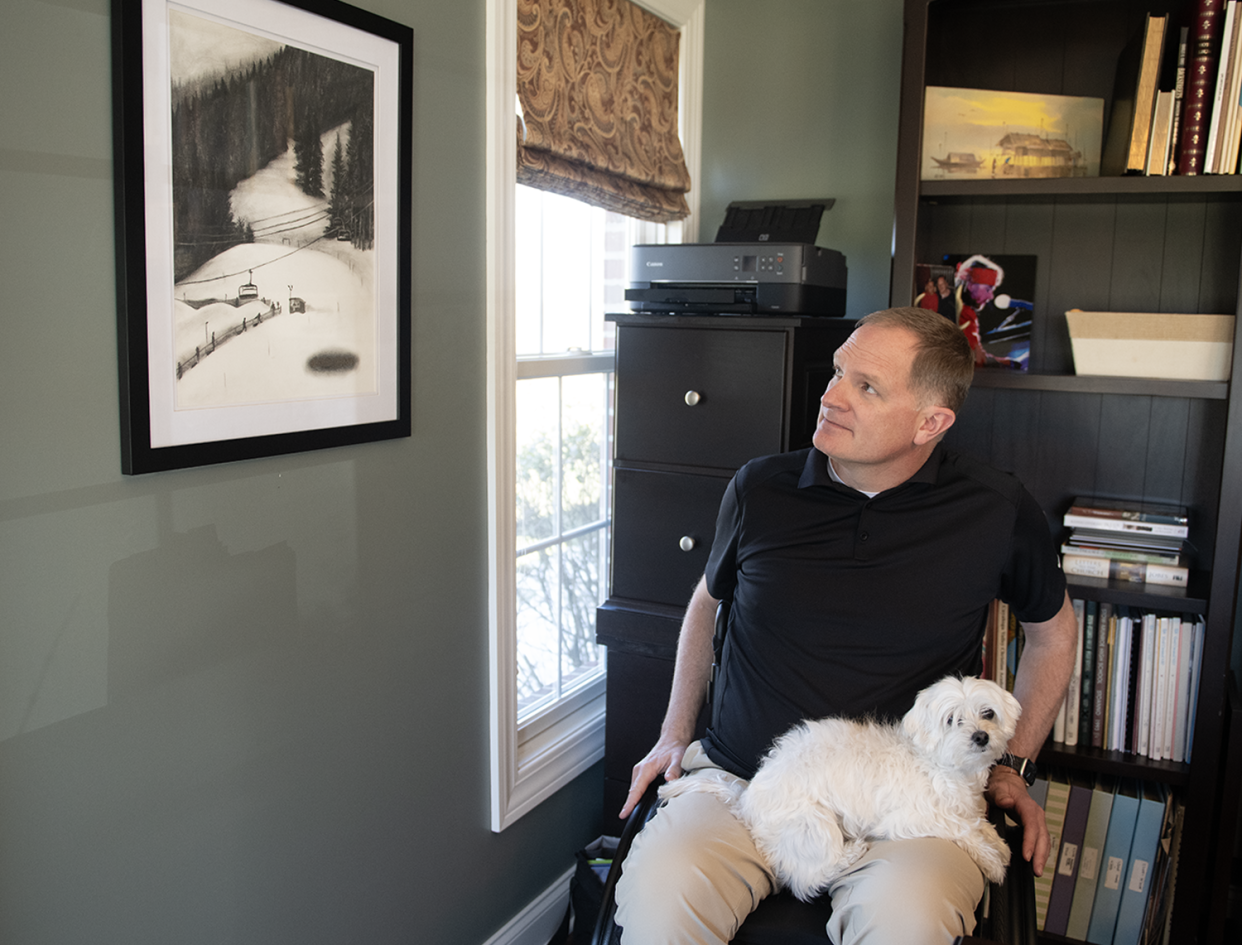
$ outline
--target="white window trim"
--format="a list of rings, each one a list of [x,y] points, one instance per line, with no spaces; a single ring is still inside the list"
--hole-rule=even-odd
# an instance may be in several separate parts
[[[604,701],[602,691],[576,703],[566,700],[567,711],[533,726],[519,740],[516,689],[516,646],[515,397],[518,374],[514,326],[515,294],[516,60],[516,0],[486,0],[486,190],[487,412],[489,523],[489,668],[490,686],[491,828],[503,830],[604,756]],[[669,227],[671,241],[695,241],[698,226],[704,20],[706,0],[634,0],[681,30],[679,89],[681,140],[693,186],[687,197],[691,215]]]

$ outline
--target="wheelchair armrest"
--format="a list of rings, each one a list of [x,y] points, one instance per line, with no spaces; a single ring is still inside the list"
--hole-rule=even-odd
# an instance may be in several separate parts
[[[1037,945],[1036,908],[1032,864],[1022,857],[1023,830],[1021,824],[1009,824],[1005,812],[993,805],[989,805],[989,819],[1011,850],[1011,861],[1003,884],[989,883],[987,896],[988,912],[986,922],[980,924],[987,932],[986,938],[1001,945]]]
[[[657,778],[648,788],[625,822],[604,886],[599,911],[591,939],[591,945],[609,945],[615,926],[615,888],[621,873],[623,862],[636,835],[651,818],[659,804],[658,789],[664,783],[662,778]]]

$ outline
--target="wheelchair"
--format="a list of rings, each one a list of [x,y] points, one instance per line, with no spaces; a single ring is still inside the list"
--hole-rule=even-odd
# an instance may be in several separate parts
[[[989,807],[989,818],[1012,851],[1011,861],[1004,884],[988,883],[976,914],[976,934],[971,937],[959,937],[960,943],[989,942],[998,945],[1037,945],[1036,911],[1033,869],[1022,856],[1022,827],[1009,822],[998,808]],[[806,904],[784,889],[766,897],[744,921],[732,941],[733,945],[826,945],[826,925],[833,909],[828,894]],[[622,929],[615,921],[615,888],[634,837],[655,814],[660,802],[657,794],[660,778],[650,786],[626,821],[603,890],[599,913],[590,941],[591,945],[622,945]],[[717,612],[713,644],[715,663],[719,664],[728,617],[728,604],[723,600]],[[713,665],[713,683],[717,674]],[[645,945],[632,942],[624,945]]]

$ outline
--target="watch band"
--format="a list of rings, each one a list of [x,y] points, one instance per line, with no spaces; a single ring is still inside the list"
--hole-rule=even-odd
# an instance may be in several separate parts
[[[1000,757],[997,763],[1014,769],[1024,780],[1029,788],[1033,785],[1037,777],[1037,769],[1035,763],[1029,759],[1013,755],[1007,752]]]

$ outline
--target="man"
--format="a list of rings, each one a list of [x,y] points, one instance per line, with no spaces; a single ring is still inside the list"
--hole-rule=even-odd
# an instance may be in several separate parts
[[[833,715],[900,717],[922,687],[949,673],[978,673],[982,633],[990,600],[1004,598],[1023,622],[1027,639],[1014,691],[1025,710],[1009,751],[1033,760],[1060,706],[1076,655],[1077,628],[1043,513],[1018,481],[940,446],[970,386],[974,355],[955,324],[925,309],[901,307],[866,316],[834,356],[834,377],[823,396],[813,449],[757,459],[740,470],[726,491],[705,576],[694,592],[682,625],[670,702],[658,742],[635,770],[623,817],[657,776],[672,779],[714,766],[749,779],[774,738],[802,719]],[[744,918],[772,888],[772,879],[743,826],[713,795],[692,791],[670,801],[637,837],[617,888],[618,920],[630,945],[727,943]],[[827,933],[836,944],[947,942],[970,931],[985,882],[974,863],[950,841],[928,839],[879,843],[830,889],[834,909]],[[997,765],[990,778],[989,796],[1024,824],[1023,854],[1041,873],[1050,843],[1042,812],[1017,769]],[[694,724],[709,687],[715,608],[722,598],[732,603],[708,735],[692,744]]]

